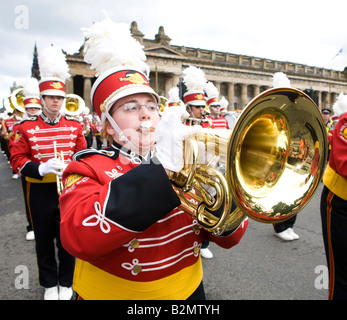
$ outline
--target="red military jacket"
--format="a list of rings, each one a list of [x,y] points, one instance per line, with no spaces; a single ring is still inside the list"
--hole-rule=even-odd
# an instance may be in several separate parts
[[[342,199],[347,200],[347,111],[340,118],[336,125],[334,130],[330,131],[329,140],[331,147],[329,158],[329,162],[326,168],[323,178],[323,182],[327,187],[331,191]]]
[[[69,163],[76,152],[86,148],[86,142],[83,134],[81,125],[78,121],[71,117],[60,115],[52,122],[43,112],[38,115],[24,120],[14,126],[15,130],[14,135],[11,140],[11,155],[10,160],[13,170],[20,173],[28,178],[33,178],[32,182],[41,182],[44,178],[44,182],[55,182],[55,175],[43,178],[38,172],[38,168],[40,164],[47,161],[55,156],[53,143],[56,141],[57,151],[59,153],[63,152],[65,164]],[[45,181],[51,178],[52,181]]]
[[[199,227],[196,220],[178,208],[180,202],[162,166],[155,157],[145,162],[142,158],[128,151],[118,150],[119,146],[115,144],[106,150],[88,150],[78,153],[65,170],[63,175],[64,191],[60,198],[61,226],[61,237],[64,248],[77,258],[74,279],[74,288],[83,299],[185,299],[193,293],[202,280],[202,270],[200,252],[202,239],[210,240],[225,248],[229,248],[237,244],[245,232],[248,222],[244,221],[239,227],[228,234],[218,237]]]
[[[229,129],[228,121],[223,117],[221,116],[217,118],[215,118],[210,115],[206,117],[209,119],[211,119],[212,123],[212,129]]]

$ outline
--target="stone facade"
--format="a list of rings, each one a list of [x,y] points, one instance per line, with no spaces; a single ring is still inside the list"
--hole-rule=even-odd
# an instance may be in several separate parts
[[[253,98],[261,92],[272,87],[272,78],[274,73],[279,72],[285,73],[291,82],[292,86],[301,90],[312,89],[319,108],[331,108],[339,93],[347,93],[347,69],[343,72],[294,63],[267,59],[189,47],[172,45],[170,37],[165,34],[163,26],[159,27],[158,33],[153,40],[145,39],[143,34],[138,28],[136,22],[132,22],[130,29],[133,36],[144,46],[148,64],[151,70],[150,79],[151,86],[159,95],[167,97],[168,90],[178,84],[182,75],[182,71],[191,65],[201,68],[205,72],[207,80],[212,81],[219,90],[220,96],[224,96],[229,102],[229,110],[241,109]],[[83,60],[83,44],[78,52],[67,56],[71,77],[67,84],[67,93],[74,93],[80,95],[85,101],[87,106],[93,111],[90,100],[90,91],[96,75]]]

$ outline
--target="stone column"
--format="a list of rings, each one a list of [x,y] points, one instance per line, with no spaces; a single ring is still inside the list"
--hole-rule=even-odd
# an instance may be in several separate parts
[[[258,85],[254,85],[254,97],[255,97],[260,94],[260,86]]]
[[[248,101],[247,96],[247,85],[245,84],[241,84],[241,108],[243,109],[246,105]]]
[[[91,102],[90,97],[92,82],[92,78],[87,76],[84,76],[83,93],[83,98],[87,107],[92,111],[94,111],[94,107],[93,107]]]
[[[70,94],[74,93],[73,84],[73,76],[72,76],[67,80],[66,81],[65,86],[66,94]]]
[[[228,87],[227,100],[229,101],[229,105],[228,109],[230,110],[234,110],[234,84],[232,83],[228,83]]]

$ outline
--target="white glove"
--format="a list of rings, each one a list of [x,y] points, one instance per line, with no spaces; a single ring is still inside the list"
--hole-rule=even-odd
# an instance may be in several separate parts
[[[44,176],[49,173],[53,173],[59,176],[62,176],[63,164],[60,160],[56,158],[51,158],[53,159],[50,159],[46,162],[39,165],[38,169],[41,176]]]
[[[161,119],[155,130],[157,141],[157,151],[156,156],[163,166],[164,168],[174,172],[178,172],[182,170],[184,166],[183,146],[183,142],[186,137],[195,134],[201,130],[201,126],[187,126],[182,123],[182,119],[189,117],[189,113],[179,106],[166,108],[162,115]]]

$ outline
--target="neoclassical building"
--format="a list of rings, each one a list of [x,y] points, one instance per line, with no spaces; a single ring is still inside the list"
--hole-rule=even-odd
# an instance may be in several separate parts
[[[168,90],[178,84],[182,75],[182,71],[191,65],[201,68],[205,73],[207,80],[212,81],[219,90],[220,96],[224,96],[229,102],[229,110],[241,109],[253,98],[261,92],[272,87],[272,78],[275,72],[284,72],[291,82],[292,87],[302,90],[310,89],[314,96],[319,108],[331,108],[340,92],[347,93],[347,68],[342,72],[300,64],[273,60],[210,50],[173,45],[169,36],[165,34],[164,29],[161,25],[154,39],[146,39],[134,20],[130,27],[132,35],[144,46],[148,64],[151,70],[150,79],[151,86],[159,95],[167,97]],[[70,69],[71,77],[67,84],[67,93],[74,93],[80,95],[85,101],[87,106],[93,111],[90,100],[90,91],[95,78],[95,73],[83,59],[83,44],[76,54],[67,54],[67,60]]]

